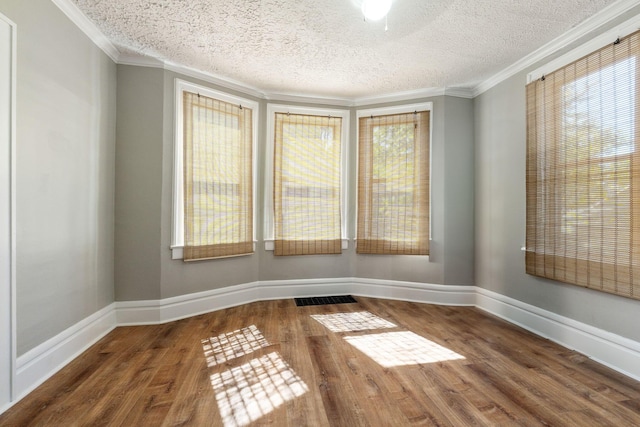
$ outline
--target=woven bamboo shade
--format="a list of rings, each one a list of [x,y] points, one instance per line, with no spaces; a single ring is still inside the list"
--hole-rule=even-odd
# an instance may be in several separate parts
[[[364,117],[359,118],[358,197],[357,234],[357,253],[368,254],[388,254],[429,255],[429,157],[430,111],[423,111],[414,113]]]
[[[340,189],[341,141],[342,118],[336,117],[281,113],[275,113],[274,159],[274,252],[276,256],[289,255],[334,254],[341,253],[341,193]]]
[[[640,34],[636,32],[527,85],[527,164],[526,187],[527,207],[526,230],[526,271],[530,274],[628,297],[640,298],[640,101]]]
[[[253,253],[252,148],[252,110],[197,94],[184,91],[183,99],[184,111],[184,194],[185,230],[184,261],[243,255]]]

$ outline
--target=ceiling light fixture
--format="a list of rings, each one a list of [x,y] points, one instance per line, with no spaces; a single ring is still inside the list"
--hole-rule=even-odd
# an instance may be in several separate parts
[[[389,11],[393,0],[362,0],[362,10],[365,20],[372,21],[377,21],[385,17]]]

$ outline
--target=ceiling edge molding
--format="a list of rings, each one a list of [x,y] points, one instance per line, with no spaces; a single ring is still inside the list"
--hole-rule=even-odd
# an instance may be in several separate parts
[[[65,15],[117,64],[156,68],[160,68],[171,71],[207,82],[251,96],[269,101],[318,104],[347,107],[355,107],[401,101],[445,95],[472,99],[474,91],[470,89],[460,88],[430,88],[356,98],[334,98],[330,97],[279,93],[269,93],[233,80],[216,76],[211,73],[201,71],[179,64],[167,62],[152,57],[133,54],[121,54],[116,47],[78,7],[70,0],[51,0]]]
[[[137,55],[125,54],[121,54],[118,59],[117,63],[121,65],[126,65],[147,67],[156,68],[165,68],[165,64],[164,62],[152,57],[148,57]]]
[[[265,93],[265,100],[269,101],[280,102],[305,103],[341,107],[350,107],[354,106],[354,100],[346,98],[334,98],[319,96],[274,93]]]
[[[267,95],[260,89],[248,86],[246,84],[229,79],[218,77],[210,73],[187,67],[183,65],[170,62],[164,62],[164,69],[207,82],[228,89],[240,92],[240,93],[262,99],[267,99]]]
[[[154,58],[135,55],[121,55],[119,64],[161,68],[210,83],[267,101],[281,102],[304,103],[318,105],[329,105],[339,107],[357,107],[391,102],[402,101],[445,95],[466,98],[473,98],[473,93],[471,89],[461,88],[430,88],[401,92],[357,98],[336,98],[317,95],[287,93],[265,92],[257,88],[248,86],[244,83],[220,77],[210,73],[190,68],[180,64],[160,61]]]
[[[471,88],[445,88],[444,93],[446,96],[450,96],[463,98],[472,99],[475,95],[474,90]]]
[[[354,99],[353,106],[357,107],[400,101],[406,101],[423,98],[439,96],[445,95],[445,88],[423,88],[425,89],[420,89],[408,91],[363,97]]]
[[[119,61],[120,53],[113,43],[102,33],[92,21],[88,19],[76,5],[70,0],[51,0],[78,28],[88,36],[91,41],[116,63]]]
[[[606,7],[596,14],[524,57],[478,85],[473,90],[473,98],[490,89],[501,82],[524,70],[575,41],[625,13],[638,5],[638,0],[621,0]]]
[[[219,86],[269,101],[283,101],[355,107],[444,95],[465,98],[474,98],[503,81],[534,64],[625,13],[638,5],[637,0],[619,0],[560,36],[479,84],[472,88],[430,88],[356,98],[352,99],[290,94],[268,93],[245,84],[177,64],[165,62],[156,58],[137,55],[121,54],[117,48],[79,8],[70,0],[51,0],[85,35],[117,64],[162,68],[215,84]]]

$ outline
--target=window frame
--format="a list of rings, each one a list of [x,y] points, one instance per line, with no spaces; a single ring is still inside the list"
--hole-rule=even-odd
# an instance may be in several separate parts
[[[267,127],[264,164],[265,168],[263,189],[264,193],[264,206],[263,225],[264,247],[266,251],[274,251],[275,228],[274,209],[274,179],[275,117],[276,113],[285,113],[320,116],[342,117],[341,144],[341,162],[340,166],[341,180],[340,184],[341,220],[341,232],[342,250],[348,249],[348,241],[347,228],[348,220],[347,216],[348,192],[348,157],[350,120],[350,110],[329,108],[307,107],[292,105],[269,103],[267,107]]]
[[[248,107],[252,109],[252,172],[253,198],[252,202],[253,220],[253,232],[254,252],[256,241],[256,226],[257,222],[256,213],[257,167],[257,149],[259,114],[259,103],[255,101],[233,95],[184,80],[176,78],[174,82],[174,149],[172,215],[171,252],[172,259],[183,259],[184,235],[184,205],[183,201],[184,191],[184,168],[183,155],[184,151],[183,130],[183,95],[185,91],[200,94],[218,100]]]
[[[360,141],[360,129],[359,122],[361,117],[374,116],[379,116],[410,113],[418,111],[429,111],[430,115],[429,138],[429,188],[428,199],[429,207],[428,242],[432,241],[433,208],[432,203],[432,195],[433,187],[432,183],[433,171],[433,136],[434,114],[433,101],[385,107],[381,107],[361,109],[356,110],[356,141]],[[359,174],[359,153],[360,147],[357,143],[356,152],[355,176],[357,181]],[[357,244],[358,204],[357,199],[358,195],[356,190],[355,225],[355,236],[354,240]],[[430,255],[418,255],[429,258]]]

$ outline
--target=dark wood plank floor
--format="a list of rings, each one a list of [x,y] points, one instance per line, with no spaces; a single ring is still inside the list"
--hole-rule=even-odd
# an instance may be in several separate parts
[[[1,416],[0,426],[240,426],[257,425],[290,426],[394,426],[417,425],[460,426],[640,426],[640,383],[575,353],[473,308],[440,306],[358,297],[358,304],[296,307],[293,300],[263,301],[157,326],[122,327],[115,330]]]

